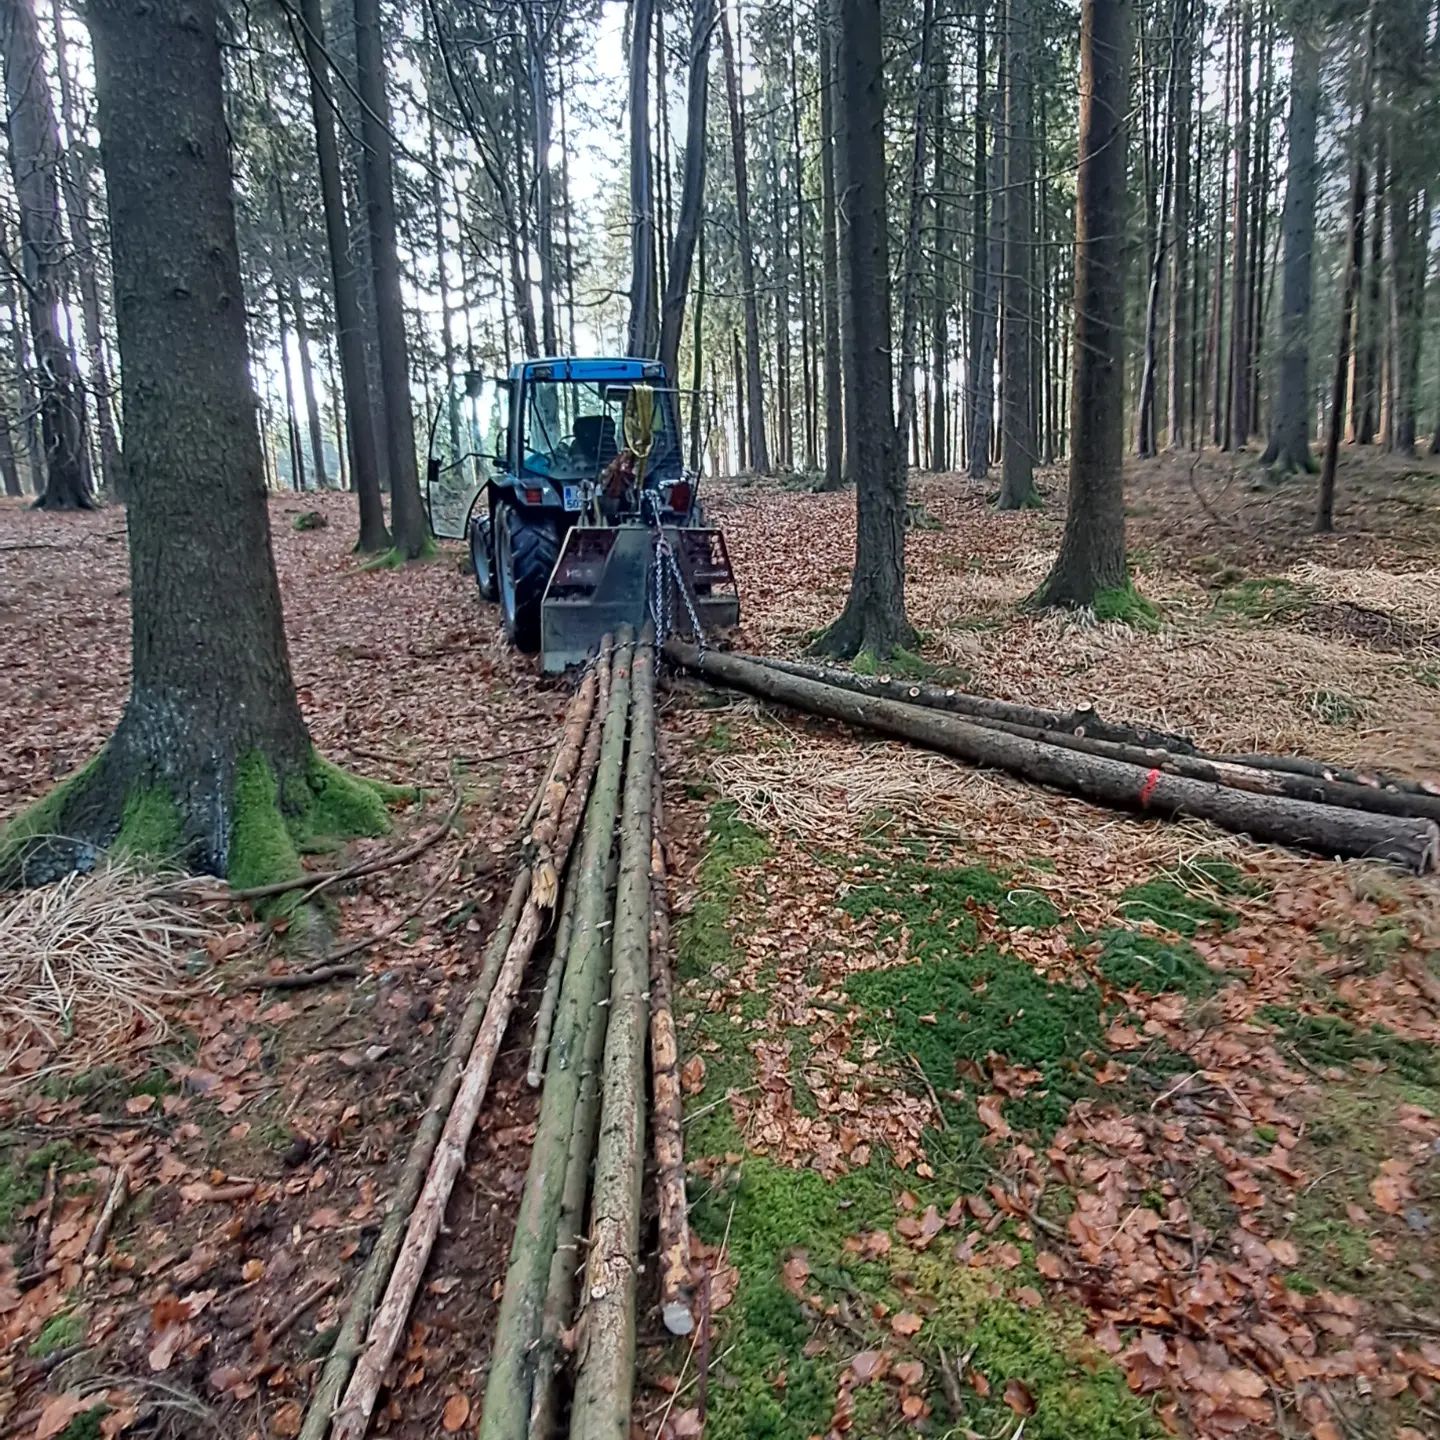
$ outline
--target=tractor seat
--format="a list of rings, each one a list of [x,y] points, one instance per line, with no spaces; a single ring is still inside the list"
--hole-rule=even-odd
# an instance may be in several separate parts
[[[575,418],[573,448],[577,458],[582,458],[595,466],[597,470],[614,457],[617,452],[614,421],[611,417],[603,415],[586,415]]]

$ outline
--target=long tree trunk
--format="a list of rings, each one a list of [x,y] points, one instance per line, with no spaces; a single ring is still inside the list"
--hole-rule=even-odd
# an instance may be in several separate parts
[[[525,30],[527,69],[533,118],[535,156],[536,250],[539,263],[539,284],[541,304],[541,343],[546,355],[557,355],[560,349],[556,322],[556,286],[554,252],[554,218],[553,177],[550,163],[552,107],[546,64],[548,32],[552,23],[549,5],[526,5],[522,7]]]
[[[1034,299],[1030,273],[1033,250],[1033,158],[1030,138],[1031,108],[1030,54],[1033,41],[1028,0],[1007,0],[1006,36],[1004,242],[1002,297],[1002,478],[997,507],[1002,510],[1026,509],[1038,503],[1033,476],[1036,449],[1031,399],[1033,392],[1030,349],[1032,340]]]
[[[1175,104],[1170,119],[1168,141],[1173,150],[1174,183],[1169,228],[1171,258],[1168,293],[1168,346],[1166,420],[1166,445],[1173,450],[1185,445],[1187,389],[1191,379],[1188,369],[1190,299],[1187,292],[1191,244],[1190,175],[1191,119],[1194,93],[1193,50],[1194,20],[1189,0],[1180,0],[1176,7],[1176,35],[1172,54],[1177,74],[1171,93]]]
[[[1244,447],[1250,433],[1250,385],[1249,288],[1251,265],[1250,236],[1250,138],[1253,96],[1251,82],[1252,54],[1252,17],[1247,8],[1240,19],[1241,37],[1237,74],[1239,116],[1235,139],[1234,222],[1231,279],[1231,331],[1230,336],[1227,447],[1236,451]]]
[[[364,327],[356,268],[350,252],[348,225],[328,74],[322,0],[301,0],[304,48],[310,79],[311,108],[316,137],[317,160],[335,305],[335,325],[345,412],[345,437],[351,482],[357,494],[360,528],[357,549],[370,554],[388,549],[390,542],[382,505],[374,426],[370,408],[363,335]]]
[[[282,281],[277,274],[274,278],[274,296],[285,408],[286,432],[290,458],[292,487],[298,494],[307,490],[306,465],[301,441],[293,377],[290,366],[289,337],[291,328]]]
[[[933,69],[934,33],[934,0],[922,0],[920,57],[913,116],[913,131],[908,189],[908,213],[902,276],[899,373],[899,402],[896,422],[902,466],[906,461],[910,446],[911,424],[916,402],[916,338],[919,304],[918,293],[921,269],[921,233],[924,214],[930,96],[935,84]]]
[[[986,99],[986,0],[976,0],[975,92],[972,170],[971,252],[964,422],[964,449],[966,468],[971,478],[983,478],[988,468],[988,423],[983,446],[984,458],[977,463],[979,420],[981,405],[981,366],[979,358],[983,347],[989,254],[988,225],[989,165],[987,160]]]
[[[257,843],[285,834],[279,806],[299,808],[317,766],[293,689],[271,549],[235,227],[215,4],[192,0],[93,0],[87,11],[92,36],[101,149],[107,186],[123,389],[126,462],[131,480],[128,520],[132,623],[131,690],[120,724],[101,755],[61,796],[53,831],[93,844],[108,842],[138,799],[168,818],[168,853],[244,885],[288,867],[285,854],[259,854]],[[73,841],[66,856],[47,856],[51,864],[77,858]],[[197,481],[196,454],[205,456],[203,482]]]
[[[99,443],[102,484],[107,492],[120,495],[120,451],[114,422],[112,389],[101,318],[99,271],[90,213],[91,165],[77,131],[76,108],[60,0],[51,0],[55,38],[55,57],[66,143],[60,175],[81,306],[81,313]]]
[[[883,34],[880,0],[835,0],[838,25],[836,68],[838,82],[837,189],[847,197],[847,224],[840,236],[841,294],[846,342],[844,358],[846,454],[856,485],[856,552],[850,592],[843,612],[816,644],[824,653],[843,658],[867,651],[880,660],[915,641],[904,605],[906,477],[894,422],[884,121]]]
[[[1158,142],[1162,151],[1159,201],[1155,219],[1147,289],[1137,427],[1137,454],[1151,458],[1158,450],[1158,385],[1160,308],[1171,241],[1170,216],[1176,189],[1175,161],[1177,149],[1184,148],[1175,138],[1182,85],[1188,88],[1188,75],[1181,81],[1182,37],[1188,24],[1188,0],[1175,0],[1171,12],[1171,32],[1166,64],[1165,132]]]
[[[932,219],[932,244],[930,336],[930,381],[932,392],[929,443],[929,468],[937,473],[950,469],[950,435],[947,420],[948,399],[947,366],[949,351],[949,303],[948,282],[951,242],[947,227],[948,217],[945,204],[947,181],[947,122],[949,79],[948,57],[943,46],[937,46],[935,79],[932,89],[934,148]]]
[[[62,167],[59,134],[44,65],[32,0],[10,0],[0,15],[0,40],[3,44],[10,165],[18,204],[23,280],[35,357],[45,464],[45,487],[36,504],[43,509],[87,509],[93,506],[84,425],[84,403],[62,324],[64,275],[68,249],[62,217],[58,179]]]
[[[659,356],[673,382],[679,371],[679,354],[686,298],[689,289],[692,263],[703,220],[706,166],[709,77],[708,72],[709,41],[714,25],[715,0],[693,0],[688,64],[686,136],[679,211],[671,247],[660,316]],[[702,345],[699,324],[699,299],[697,295],[697,316],[692,343],[698,355]]]
[[[746,451],[750,470],[758,474],[770,474],[771,466],[765,426],[759,318],[750,217],[750,195],[746,157],[746,140],[735,54],[728,18],[729,0],[722,0],[719,13],[736,191],[736,224],[740,266],[745,335],[745,369],[748,429]]]
[[[632,10],[629,97],[629,166],[631,279],[627,353],[636,356],[654,356],[659,338],[652,330],[652,314],[656,284],[655,267],[655,221],[652,197],[649,92],[651,40],[655,0],[636,0]]]
[[[1361,288],[1357,289],[1354,349],[1350,380],[1350,434],[1354,444],[1374,444],[1380,421],[1381,340],[1386,327],[1383,299],[1384,227],[1386,182],[1385,136],[1378,129],[1373,136],[1373,197],[1369,220],[1369,261],[1362,257]],[[1366,235],[1367,214],[1362,207],[1360,234],[1363,248]]]
[[[1127,0],[1084,0],[1081,24],[1080,126],[1077,174],[1074,331],[1074,380],[1072,406],[1070,484],[1066,521],[1059,554],[1036,599],[1044,605],[1090,606],[1100,592],[1127,585],[1122,464],[1124,416],[1124,309],[1126,254],[1126,134],[1130,57],[1130,6]]]
[[[311,449],[311,463],[316,489],[328,489],[329,483],[325,466],[321,419],[314,377],[309,330],[304,313],[303,297],[297,276],[293,239],[290,230],[289,215],[279,170],[276,165],[273,170],[275,195],[285,264],[285,296],[296,340],[301,373],[301,388]]]
[[[354,0],[357,58],[357,86],[362,104],[361,132],[365,148],[365,186],[376,303],[389,475],[392,495],[392,531],[395,548],[406,558],[417,558],[429,548],[429,536],[418,483],[410,374],[394,204],[392,144],[385,81],[386,72],[379,0]]]
[[[1324,534],[1334,529],[1335,480],[1344,409],[1345,389],[1363,260],[1367,149],[1369,142],[1371,96],[1377,17],[1380,0],[1369,0],[1356,118],[1349,221],[1348,260],[1342,288],[1341,313],[1329,418],[1319,488],[1316,530]]]
[[[818,466],[818,434],[811,298],[811,281],[806,199],[804,184],[804,153],[801,142],[800,123],[801,114],[798,71],[800,55],[794,0],[789,0],[787,37],[790,49],[788,68],[790,98],[790,161],[794,190],[796,251],[799,304],[803,398],[803,458],[805,471],[812,474]]]
[[[1005,214],[1003,202],[1004,149],[998,139],[999,96],[992,105],[991,132],[996,138],[987,159],[987,186],[990,199],[987,209],[985,254],[979,315],[980,327],[973,362],[975,373],[975,403],[967,473],[973,479],[983,479],[988,475],[993,445],[994,413],[995,357],[999,342],[999,305],[1003,265],[1003,233]]]
[[[1210,369],[1208,391],[1210,410],[1209,429],[1212,443],[1222,447],[1228,439],[1225,417],[1226,376],[1227,372],[1223,349],[1225,309],[1227,207],[1230,148],[1222,137],[1230,128],[1234,71],[1234,25],[1226,26],[1226,48],[1221,125],[1222,138],[1218,138],[1220,165],[1212,225],[1215,255],[1211,280],[1211,307],[1206,362]]]
[[[819,54],[820,117],[821,221],[823,368],[825,400],[825,468],[822,489],[834,491],[844,484],[844,438],[841,364],[834,129],[834,35],[831,20],[832,0],[821,0],[817,5],[817,46]]]
[[[1274,373],[1269,441],[1261,461],[1285,472],[1315,470],[1309,439],[1309,361],[1317,183],[1316,134],[1320,95],[1320,53],[1309,26],[1303,20],[1295,25],[1287,129],[1288,177],[1281,225],[1283,242],[1282,309]]]

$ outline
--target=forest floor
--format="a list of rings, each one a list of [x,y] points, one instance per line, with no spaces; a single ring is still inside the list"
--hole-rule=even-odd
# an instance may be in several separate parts
[[[637,1436],[976,1435],[992,1440],[1134,1440],[1163,1433],[1415,1440],[1440,1428],[1440,1018],[1432,975],[1440,933],[1437,883],[1252,845],[1200,825],[1133,820],[1009,779],[674,680],[662,699],[694,1230],[712,1269],[704,1345],[665,1341],[642,1309]],[[49,1026],[8,987],[0,997],[0,1435],[119,1433],[142,1413],[171,1435],[291,1436],[356,1262],[368,1243],[504,888],[503,862],[556,730],[566,692],[507,651],[453,551],[409,571],[364,572],[350,553],[350,498],[282,496],[270,508],[297,681],[317,745],[354,770],[431,788],[432,798],[396,812],[396,836],[355,847],[379,851],[434,822],[459,776],[463,826],[412,864],[339,888],[331,924],[339,943],[412,917],[367,955],[363,982],[275,996],[245,984],[285,964],[290,938],[241,915],[211,925],[151,1017],[126,1019],[90,993]],[[1062,482],[1043,474],[1044,509],[998,516],[982,488],[954,476],[915,479],[925,518],[909,537],[909,601],[926,665],[980,690],[1045,706],[1091,699],[1113,717],[1156,722],[1225,748],[1287,749],[1440,776],[1440,465],[1345,455],[1335,537],[1309,535],[1311,483],[1267,489],[1220,457],[1165,457],[1129,476],[1136,584],[1159,612],[1136,626],[1017,611],[1045,569],[1063,523]],[[89,755],[113,723],[125,693],[128,632],[122,514],[53,517],[0,505],[0,819]],[[529,1012],[513,1031],[376,1431],[416,1438],[474,1423],[535,1107],[523,1079]],[[742,648],[793,654],[843,603],[853,545],[853,499],[732,480],[711,488],[742,582]],[[102,1267],[82,1259],[98,1209],[122,1165],[131,1188]],[[48,1220],[47,1268],[27,1276],[37,1230]],[[329,527],[292,528],[313,507]]]

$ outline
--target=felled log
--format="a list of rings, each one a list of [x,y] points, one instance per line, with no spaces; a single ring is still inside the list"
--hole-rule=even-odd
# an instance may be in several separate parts
[[[572,933],[562,981],[536,1132],[518,1213],[490,1365],[480,1430],[481,1440],[518,1440],[527,1434],[542,1310],[548,1287],[585,1069],[580,1062],[587,1052],[593,1027],[605,1028],[609,1014],[601,1002],[607,981],[605,940],[611,914],[606,903],[606,876],[618,809],[631,695],[631,647],[621,642],[616,654],[597,776],[585,817]]]
[[[1440,843],[1440,829],[1433,820],[1386,816],[1241,790],[1011,734],[930,709],[857,693],[730,655],[706,651],[672,639],[666,653],[677,663],[719,682],[820,715],[900,738],[1110,806],[1169,818],[1182,815],[1208,820],[1232,832],[1333,857],[1382,859],[1422,874],[1434,867]]]
[[[1158,746],[1180,753],[1194,752],[1194,743],[1183,735],[1104,720],[1088,703],[1068,711],[1051,710],[963,692],[958,689],[882,676],[864,676],[838,667],[767,657],[745,655],[735,657],[796,676],[845,689],[867,696],[923,706],[982,720],[991,720],[1145,747]]]
[[[1071,740],[1165,752],[1214,766],[1241,767],[1268,775],[1292,777],[1295,783],[1269,786],[1236,782],[1238,788],[1267,789],[1269,793],[1391,814],[1419,816],[1440,820],[1440,787],[1383,772],[1356,770],[1301,756],[1279,756],[1256,753],[1217,753],[1200,750],[1188,736],[1103,719],[1088,703],[1068,711],[1054,711],[966,693],[952,688],[885,677],[861,676],[845,669],[769,657],[741,656],[757,664],[866,695],[960,714],[981,724],[1019,727],[1013,734],[1043,732],[1054,744],[1062,734]],[[1210,779],[1209,772],[1177,766],[1175,773]],[[1364,803],[1364,794],[1388,797],[1374,804]],[[1308,788],[1299,782],[1304,778],[1318,783]],[[1105,749],[1096,748],[1093,753],[1118,755]],[[1416,797],[1412,805],[1396,797]],[[1082,743],[1068,748],[1087,749]]]
[[[574,1317],[578,1279],[581,1270],[580,1241],[590,1183],[600,1105],[600,1074],[607,1027],[607,1009],[599,1003],[611,964],[610,936],[613,932],[614,892],[618,870],[612,854],[606,879],[607,897],[605,912],[612,922],[604,929],[600,959],[579,1069],[579,1083],[560,1208],[534,1360],[528,1440],[554,1440],[558,1410],[558,1380],[565,1358],[565,1337]]]
[[[422,1185],[406,1221],[405,1232],[361,1352],[334,1419],[333,1440],[359,1440],[366,1432],[383,1379],[401,1338],[483,1102],[527,962],[539,938],[550,907],[536,895],[536,872],[532,869],[528,894],[502,961]],[[589,790],[593,776],[581,767],[586,732],[594,711],[597,681],[592,671],[572,700],[551,775],[564,771],[574,776],[572,786]],[[555,838],[554,863],[558,871],[564,868],[569,840],[562,824]],[[548,813],[544,799],[539,814]],[[553,806],[563,812],[562,801]]]
[[[337,1404],[348,1380],[379,1295],[387,1283],[405,1235],[407,1222],[418,1198],[432,1158],[460,1082],[461,1074],[480,1026],[499,971],[529,893],[530,871],[528,865],[518,870],[505,907],[485,953],[480,973],[452,1039],[401,1171],[375,1243],[348,1300],[345,1318],[315,1385],[298,1440],[324,1440]]]
[[[613,941],[609,1024],[605,1048],[600,1131],[597,1146],[584,1291],[586,1304],[579,1323],[579,1362],[571,1411],[570,1440],[622,1440],[629,1434],[634,1381],[636,1295],[645,1122],[645,1061],[647,1032],[650,929],[651,795],[654,769],[654,645],[642,640],[635,657],[630,756],[627,766]]]
[[[653,1097],[652,1124],[656,1168],[662,1321],[671,1334],[686,1335],[694,1329],[693,1296],[691,1292],[688,1214],[683,1147],[683,1101],[670,969],[670,920],[662,839],[663,811],[661,776],[657,758],[652,797],[650,975],[650,1041]]]
[[[1431,819],[1440,822],[1440,797],[1418,790],[1402,791],[1273,768],[1255,767],[1242,763],[1238,757],[1223,759],[1200,752],[1178,753],[1161,748],[1148,748],[988,719],[986,726],[1020,737],[1122,761],[1232,788],[1351,809],[1367,810],[1377,814]]]

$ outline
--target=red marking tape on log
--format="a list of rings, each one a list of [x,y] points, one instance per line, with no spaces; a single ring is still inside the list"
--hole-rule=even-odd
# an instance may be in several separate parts
[[[1139,802],[1142,808],[1147,807],[1161,778],[1161,770],[1156,767],[1149,770],[1139,792]]]

